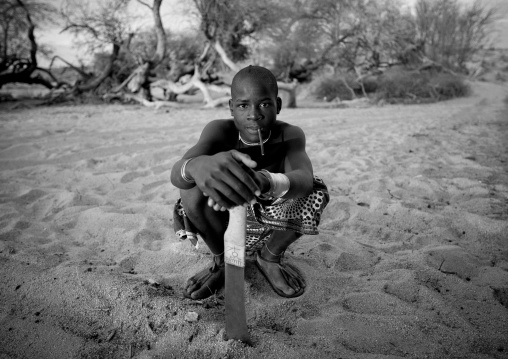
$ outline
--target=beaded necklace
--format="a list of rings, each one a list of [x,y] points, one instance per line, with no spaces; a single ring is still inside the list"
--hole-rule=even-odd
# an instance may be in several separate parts
[[[239,133],[239,140],[244,144],[248,146],[257,146],[261,144],[258,142],[249,142],[244,140],[241,136],[240,131]],[[264,144],[265,143],[270,139],[271,133],[271,129],[266,139],[264,139],[262,143]]]

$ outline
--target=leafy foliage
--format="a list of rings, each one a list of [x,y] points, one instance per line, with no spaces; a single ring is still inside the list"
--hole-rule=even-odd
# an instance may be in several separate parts
[[[448,74],[444,74],[436,74],[429,79],[429,85],[433,90],[435,98],[436,96],[440,100],[453,98],[466,96],[469,92],[469,88],[465,82],[464,79],[456,75]]]
[[[386,101],[390,103],[411,103],[432,102],[444,100],[467,95],[469,91],[469,87],[460,76],[434,71],[409,71],[402,69],[394,69],[386,72],[379,78],[378,87],[376,94],[377,99]]]
[[[359,85],[352,76],[342,75],[329,77],[324,76],[312,82],[314,86],[313,94],[317,99],[321,99],[325,101],[330,102],[337,99],[342,100],[352,100],[355,96],[355,91],[360,89]]]
[[[297,79],[301,81],[311,80],[311,73],[325,66],[331,66],[336,70],[354,71],[360,68],[370,69],[398,61],[399,55],[414,44],[416,30],[412,15],[403,9],[396,0],[369,1],[365,0],[300,0],[294,2],[294,6],[289,9],[285,7],[273,8],[279,14],[280,20],[265,30],[265,36],[269,39],[261,44],[259,52],[269,53],[273,70],[279,78],[287,80]]]

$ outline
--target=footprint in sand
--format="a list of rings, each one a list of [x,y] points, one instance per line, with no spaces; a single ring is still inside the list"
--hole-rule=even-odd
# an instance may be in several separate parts
[[[145,193],[151,191],[151,190],[159,187],[170,183],[169,181],[165,180],[159,180],[161,181],[157,181],[144,185],[143,186],[141,190],[142,193]]]
[[[334,199],[330,201],[330,202],[326,210],[323,214],[321,220],[321,229],[336,231],[340,231],[347,223],[351,216],[351,209],[350,211],[351,203],[343,201],[338,201]]]
[[[31,223],[30,222],[22,221],[18,221],[14,227],[15,229],[22,230],[28,229],[31,225]]]
[[[360,270],[365,270],[371,268],[375,265],[377,261],[376,257],[372,254],[368,254],[364,253],[361,255],[346,252],[342,252],[339,257],[335,262],[334,267],[342,272],[346,272]]]
[[[16,212],[10,212],[12,213],[7,213],[1,216],[0,217],[0,230],[5,228],[11,225],[12,222],[19,217],[19,214]]]
[[[478,275],[481,267],[489,265],[488,261],[482,261],[478,258],[468,253],[463,249],[457,246],[443,246],[441,247],[433,248],[427,251],[427,263],[431,266],[446,274],[453,274],[464,280],[470,281],[474,277]]]
[[[15,198],[15,203],[20,204],[25,206],[30,204],[36,201],[47,194],[46,192],[38,189],[35,189],[31,190],[27,193]]]
[[[364,314],[371,314],[384,316],[391,315],[409,315],[415,312],[415,307],[409,303],[387,293],[371,291],[362,293],[356,292],[347,294],[343,301],[343,308],[349,312]]]
[[[158,232],[153,231],[148,229],[144,229],[137,234],[133,240],[135,244],[142,244],[143,248],[151,251],[160,251],[162,247],[163,243],[163,236]]]
[[[32,154],[37,153],[41,150],[34,145],[19,144],[18,146],[17,144],[0,151],[0,158],[5,159],[3,158],[8,159],[10,160],[15,158],[26,157]]]
[[[120,182],[123,183],[127,183],[131,182],[137,178],[142,177],[144,177],[148,175],[148,172],[144,171],[145,172],[130,172],[126,174],[121,178]]]

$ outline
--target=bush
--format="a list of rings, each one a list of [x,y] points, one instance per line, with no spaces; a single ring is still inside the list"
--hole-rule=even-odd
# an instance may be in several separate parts
[[[412,103],[433,102],[445,100],[457,97],[466,96],[469,92],[469,88],[461,77],[441,72],[421,72],[401,70],[389,70],[379,77],[378,89],[376,96],[378,100],[383,100],[392,103]]]
[[[430,78],[429,83],[430,88],[434,90],[439,100],[444,100],[457,97],[463,97],[469,95],[469,88],[461,77],[449,74],[444,74],[436,74]]]
[[[318,99],[322,99],[329,102],[333,101],[334,99],[347,100],[352,100],[355,96],[355,90],[359,88],[359,84],[354,82],[354,81],[343,76],[335,76],[333,77],[323,77],[316,80],[314,86],[313,95]]]
[[[364,89],[366,93],[373,93],[377,91],[379,85],[378,84],[378,76],[372,75],[374,76],[369,76],[363,79],[363,81],[362,81]]]

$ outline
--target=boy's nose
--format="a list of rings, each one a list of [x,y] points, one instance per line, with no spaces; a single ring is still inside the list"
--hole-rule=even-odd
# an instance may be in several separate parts
[[[254,107],[251,107],[249,112],[248,115],[248,119],[252,120],[256,120],[260,119],[261,115],[259,110],[257,107],[253,106]]]

